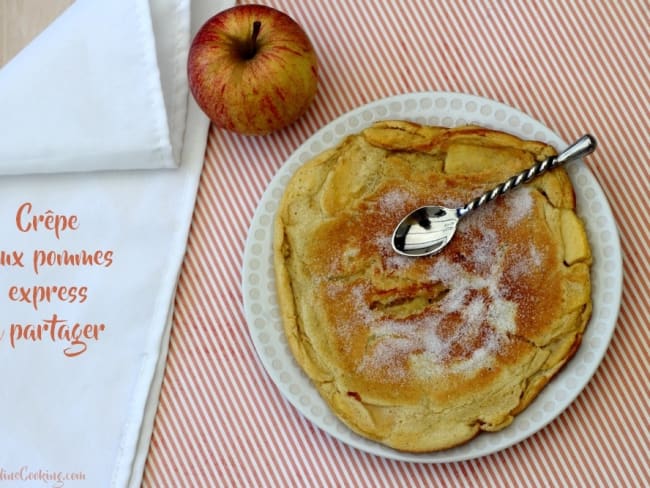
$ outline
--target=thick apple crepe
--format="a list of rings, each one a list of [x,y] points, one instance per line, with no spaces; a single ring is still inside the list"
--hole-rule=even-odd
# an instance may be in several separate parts
[[[439,255],[420,258],[399,257],[391,248],[391,233],[402,217],[419,206],[433,203],[456,208],[533,163],[556,153],[550,145],[475,126],[452,128],[430,127],[402,121],[379,122],[306,163],[293,176],[282,199],[275,222],[274,261],[281,316],[288,343],[295,358],[336,415],[356,433],[396,449],[412,452],[438,451],[464,443],[481,432],[504,429],[527,406],[576,351],[591,313],[590,282],[591,252],[582,222],[576,213],[572,184],[563,168],[555,169],[472,213],[460,222],[455,238]]]

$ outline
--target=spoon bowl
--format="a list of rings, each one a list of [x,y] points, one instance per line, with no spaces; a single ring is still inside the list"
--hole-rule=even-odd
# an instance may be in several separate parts
[[[395,229],[392,236],[392,246],[395,252],[404,256],[415,257],[427,256],[438,253],[449,243],[455,234],[458,222],[469,213],[484,204],[553,168],[592,153],[596,148],[597,144],[594,137],[588,134],[583,136],[567,148],[559,155],[548,158],[517,174],[461,207],[453,209],[434,205],[421,207],[415,210],[402,219]]]
[[[403,219],[396,229],[393,235],[393,247],[398,253],[408,256],[420,256],[434,254],[440,251],[449,243],[455,232],[458,221],[457,210],[439,206],[425,206],[417,209]]]

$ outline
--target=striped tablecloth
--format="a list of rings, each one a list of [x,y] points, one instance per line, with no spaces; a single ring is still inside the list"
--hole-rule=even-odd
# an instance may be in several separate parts
[[[265,2],[288,13],[308,31],[320,58],[320,89],[310,111],[294,126],[266,137],[242,137],[211,128],[185,266],[180,280],[167,369],[143,486],[345,486],[650,486],[650,230],[650,4],[647,0],[513,1],[364,1],[276,0]],[[253,213],[267,184],[289,155],[315,131],[340,115],[367,102],[392,95],[420,91],[450,91],[474,94],[503,102],[532,116],[568,141],[587,131],[597,136],[600,149],[586,160],[609,200],[620,231],[624,273],[624,289],[620,313],[609,349],[593,379],[567,410],[541,431],[513,447],[478,459],[444,464],[407,463],[370,455],[345,445],[312,425],[281,395],[256,356],[242,309],[241,273],[244,244]]]

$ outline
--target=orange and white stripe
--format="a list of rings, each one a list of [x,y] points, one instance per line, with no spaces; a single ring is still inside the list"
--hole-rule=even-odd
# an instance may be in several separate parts
[[[211,128],[183,274],[180,279],[166,375],[143,484],[148,487],[275,486],[377,487],[382,486],[650,486],[650,250],[650,34],[650,3],[646,0],[503,1],[477,0],[466,1],[300,0],[263,0],[295,18],[310,35],[321,61],[319,94],[309,112],[294,126],[266,137],[242,137]],[[241,270],[245,236],[258,201],[277,169],[304,140],[332,119],[369,101],[400,93],[432,90],[472,93],[501,101],[528,113],[569,141],[587,130],[599,138],[599,150],[586,161],[608,197],[619,227],[624,261],[624,292],[617,327],[609,349],[594,378],[573,404],[546,428],[516,446],[483,458],[448,464],[416,464],[381,458],[355,450],[314,427],[283,398],[258,361],[242,311]]]

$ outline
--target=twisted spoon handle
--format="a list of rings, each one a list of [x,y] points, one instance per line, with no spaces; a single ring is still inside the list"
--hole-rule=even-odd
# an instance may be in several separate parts
[[[457,209],[457,217],[463,217],[471,211],[477,208],[503,194],[529,181],[547,171],[573,160],[590,154],[596,149],[597,143],[594,137],[588,134],[583,136],[557,156],[552,156],[517,174],[471,201],[464,206]]]

